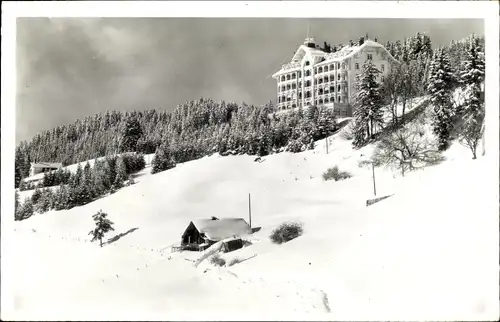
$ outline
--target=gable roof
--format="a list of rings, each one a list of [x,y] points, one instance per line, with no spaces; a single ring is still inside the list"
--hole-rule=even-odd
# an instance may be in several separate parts
[[[239,236],[249,234],[251,233],[251,228],[245,220],[241,218],[223,218],[216,220],[208,219],[204,219],[194,220],[191,222],[196,228],[200,233],[204,233],[207,238],[213,241],[218,241],[235,235]]]
[[[280,70],[273,74],[272,77],[277,78],[283,71],[299,68],[304,57],[307,56],[307,58],[312,60],[312,65],[317,64],[319,59],[324,58],[325,63],[338,62],[351,57],[362,50],[366,47],[374,47],[381,48],[386,54],[388,58],[394,62],[398,62],[387,50],[382,44],[369,39],[366,39],[362,45],[345,46],[333,53],[327,53],[317,48],[313,48],[303,45],[301,45],[290,62],[281,66]]]
[[[37,163],[31,163],[31,167],[38,168],[58,168],[62,167],[62,163],[54,163],[41,162]]]

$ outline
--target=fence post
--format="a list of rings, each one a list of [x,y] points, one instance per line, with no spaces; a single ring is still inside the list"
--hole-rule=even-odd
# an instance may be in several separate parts
[[[375,177],[374,166],[374,162],[372,162],[372,168],[373,184],[374,194],[376,197],[376,186]]]

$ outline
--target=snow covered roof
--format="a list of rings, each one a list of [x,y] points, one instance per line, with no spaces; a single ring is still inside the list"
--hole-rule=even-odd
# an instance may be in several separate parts
[[[245,235],[251,233],[251,228],[245,220],[241,218],[223,218],[215,220],[207,219],[193,220],[192,223],[200,233],[204,233],[206,237],[213,241],[218,241],[230,237],[234,235]]]
[[[301,45],[293,57],[291,62],[283,65],[277,73],[273,74],[274,79],[283,72],[283,71],[300,67],[300,63],[306,55],[308,56],[312,63],[314,65],[320,62],[319,59],[324,58],[324,63],[334,62],[338,62],[351,57],[365,48],[370,47],[382,48],[390,59],[397,62],[397,61],[387,50],[383,45],[368,38],[362,45],[345,46],[333,53],[327,53],[317,48],[312,48],[305,45]]]
[[[36,168],[58,168],[62,167],[62,163],[51,163],[43,162],[39,162],[37,163],[31,163],[31,167]]]

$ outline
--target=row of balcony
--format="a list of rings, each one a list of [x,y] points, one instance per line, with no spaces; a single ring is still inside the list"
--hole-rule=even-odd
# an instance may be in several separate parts
[[[332,63],[332,64],[319,67],[314,67],[314,74],[319,74],[341,70],[345,71],[347,66],[345,63]],[[301,71],[299,71],[295,72],[289,73],[285,75],[281,75],[279,79],[278,78],[278,82],[284,82],[296,79],[301,77],[302,75]],[[304,71],[304,76],[306,77],[311,76],[312,70],[313,69],[308,69]]]
[[[341,103],[343,99],[344,100],[347,100],[347,92],[339,92],[335,93],[319,93],[315,95],[315,101],[321,101],[321,105],[324,102],[335,102],[335,97],[337,97],[337,103]],[[277,99],[277,103],[279,104],[283,104],[289,102],[297,101],[301,101],[302,100],[302,96],[298,96],[297,98],[285,97],[278,97]],[[304,100],[309,100],[313,97],[310,95],[306,95]]]
[[[342,85],[346,85],[347,83],[348,82],[344,79],[338,80],[325,80],[319,79],[314,82],[314,86],[320,85],[329,86]],[[277,88],[278,92],[283,92],[291,90],[294,90],[298,88],[300,89],[302,87],[302,83],[297,84],[293,83],[293,84],[282,85]],[[312,82],[308,81],[305,82],[305,87],[311,87]]]

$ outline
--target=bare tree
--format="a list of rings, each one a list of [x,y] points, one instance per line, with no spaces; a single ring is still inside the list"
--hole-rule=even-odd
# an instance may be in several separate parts
[[[376,166],[385,166],[401,170],[403,176],[406,171],[413,171],[438,162],[444,159],[438,150],[435,141],[426,131],[422,123],[417,122],[409,124],[381,139],[372,157],[372,160]]]

